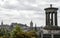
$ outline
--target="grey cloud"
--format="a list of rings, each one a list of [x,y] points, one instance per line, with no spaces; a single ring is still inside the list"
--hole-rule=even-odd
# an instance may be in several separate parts
[[[32,3],[36,3],[36,0],[17,0],[20,2],[25,2],[26,1]]]
[[[40,11],[38,11],[33,14],[37,15],[44,15],[44,12]]]
[[[60,0],[41,0],[49,3],[51,3],[49,2],[54,3],[59,2]]]
[[[29,10],[40,11],[42,7],[45,7],[46,5],[42,6],[44,5],[40,5],[39,7],[39,5],[36,7],[29,5],[32,3],[33,4],[37,3],[35,2],[40,0],[18,0],[18,3],[14,5],[10,5],[8,2],[1,6],[2,7],[8,9],[12,9],[16,10],[14,9],[19,10]],[[27,6],[25,3],[24,5],[24,2],[28,2]],[[45,0],[43,0],[43,1],[44,1]],[[46,0],[46,1],[47,1],[48,0]],[[49,5],[47,5],[47,6],[48,6]]]
[[[32,10],[39,11],[41,9],[38,7],[36,7],[29,5],[31,2],[34,3],[33,1],[36,1],[34,0],[26,0],[27,3],[28,2],[28,5],[26,5],[23,3],[26,1],[23,0],[24,1],[20,0],[19,3],[18,3],[14,5],[10,5],[7,1],[4,5],[0,6],[7,9],[11,9],[22,10]]]
[[[7,5],[2,8],[10,9],[19,10],[29,10],[40,11],[40,8],[37,7],[27,6],[22,5],[24,6],[13,6]]]

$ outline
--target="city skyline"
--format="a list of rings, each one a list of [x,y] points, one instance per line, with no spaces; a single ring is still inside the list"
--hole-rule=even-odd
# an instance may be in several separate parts
[[[58,13],[58,25],[60,25],[59,22],[60,24],[60,14],[59,16],[60,12],[59,14],[60,10],[60,4],[59,6],[60,1],[58,0],[59,1],[55,0],[0,0],[0,22],[3,20],[4,23],[7,24],[5,23],[9,24],[13,22],[17,23],[15,22],[20,23],[27,24],[29,26],[31,19],[35,25],[36,22],[37,26],[42,26],[43,25],[44,27],[45,23],[45,13],[44,8],[49,7],[50,3],[51,5],[52,3],[53,7],[58,7],[59,8]],[[57,1],[57,2],[56,3],[56,1]]]

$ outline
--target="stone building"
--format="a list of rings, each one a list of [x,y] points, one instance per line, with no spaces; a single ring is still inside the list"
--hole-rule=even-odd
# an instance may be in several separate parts
[[[40,37],[43,38],[60,38],[60,28],[57,23],[57,12],[58,8],[52,7],[52,3],[50,6],[50,7],[44,9],[45,11],[46,19],[46,23],[45,27],[40,30]]]
[[[10,26],[10,28],[11,30],[15,28],[16,26],[17,25],[23,29],[25,31],[29,30],[28,29],[28,26],[26,24],[16,23],[12,23]]]
[[[30,30],[33,30],[33,22],[31,20],[30,25]]]

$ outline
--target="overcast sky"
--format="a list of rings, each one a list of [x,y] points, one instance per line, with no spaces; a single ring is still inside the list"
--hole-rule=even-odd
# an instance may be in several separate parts
[[[15,22],[19,23],[26,24],[29,26],[30,21],[32,20],[35,25],[36,22],[37,26],[44,26],[45,24],[45,13],[44,8],[50,7],[48,6],[51,4],[53,4],[54,7],[58,7],[59,8],[58,13],[58,25],[60,25],[59,23],[60,21],[60,0],[0,0],[0,23],[3,19],[4,24],[11,24],[12,22],[17,23]]]

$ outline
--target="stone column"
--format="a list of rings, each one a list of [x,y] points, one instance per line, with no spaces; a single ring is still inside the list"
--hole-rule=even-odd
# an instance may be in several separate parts
[[[51,38],[54,38],[54,33],[52,29],[51,32]]]
[[[48,25],[48,15],[46,11],[46,25]]]
[[[50,13],[48,13],[48,25],[50,25]]]
[[[51,38],[54,38],[53,32],[51,35]]]
[[[53,25],[53,13],[51,13],[51,25]]]
[[[55,24],[57,27],[57,12],[55,12]]]
[[[41,38],[43,38],[43,31],[41,29]]]

